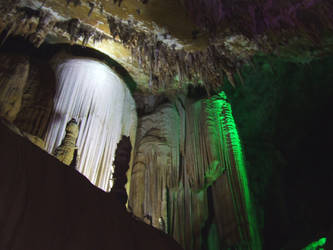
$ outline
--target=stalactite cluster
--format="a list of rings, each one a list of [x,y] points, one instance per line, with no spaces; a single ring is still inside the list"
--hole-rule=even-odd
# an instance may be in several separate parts
[[[96,30],[95,28],[89,25],[83,23],[78,19],[74,18],[66,21],[60,21],[56,23],[55,28],[57,28],[63,31],[64,32],[68,33],[72,42],[76,42],[80,39],[82,39],[82,45],[87,45],[87,44],[91,38],[93,42],[94,43],[99,42],[105,40],[110,39],[108,36],[101,32]]]
[[[14,8],[7,12],[2,13],[3,16],[0,23],[0,33],[3,33],[3,40],[0,42],[4,43],[9,36],[19,35],[23,36],[32,42],[37,48],[42,44],[49,33],[54,32],[60,35],[67,34],[72,42],[76,42],[80,39],[82,40],[82,44],[86,45],[91,38],[93,43],[101,41],[110,38],[105,34],[97,30],[91,26],[83,23],[78,19],[73,18],[65,21],[57,20],[55,16],[46,9],[41,8],[37,10],[26,7],[17,7],[19,8]]]
[[[47,34],[51,31],[56,23],[56,19],[52,14],[47,11],[41,10],[42,9],[36,10],[24,7],[20,8],[15,8],[8,12],[3,14],[4,16],[0,25],[0,32],[3,33],[3,40],[0,42],[4,43],[6,39],[10,36],[19,35],[23,36],[29,40],[38,48],[45,40]]]
[[[236,70],[236,65],[247,62],[249,58],[256,50],[247,51],[248,56],[243,54],[243,58],[233,56],[225,45],[211,45],[204,51],[186,51],[183,49],[175,49],[176,45],[170,46],[157,38],[157,35],[144,32],[137,29],[132,21],[124,22],[110,15],[108,19],[110,30],[110,34],[115,41],[120,42],[132,51],[132,57],[136,62],[150,77],[148,85],[154,89],[161,90],[170,88],[175,82],[180,87],[185,82],[192,82],[196,84],[204,84],[208,92],[218,90],[223,83],[225,76],[234,87],[235,82],[233,75]],[[1,19],[0,28],[0,32],[4,33],[3,43],[10,35],[22,35],[28,39],[38,47],[42,44],[48,33],[53,32],[60,34],[67,34],[73,43],[82,38],[82,45],[86,45],[91,38],[94,43],[111,38],[91,26],[83,23],[78,19],[72,19],[64,21],[59,21],[50,13],[44,9],[35,10],[26,7],[22,8],[12,9],[10,13],[4,13],[5,17]]]
[[[152,114],[142,117],[139,121],[137,143],[132,175],[129,205],[135,215],[142,219],[149,218],[146,222],[164,231],[164,227],[158,222],[165,221],[167,232],[171,235],[186,249],[201,249],[204,243],[208,244],[208,238],[216,238],[207,248],[218,245],[223,248],[236,247],[243,249],[260,249],[260,242],[251,205],[240,144],[229,104],[227,103],[225,95],[222,93],[205,101],[194,101],[184,98],[178,98],[171,104],[163,104]],[[177,148],[178,152],[174,153],[173,148]]]
[[[209,45],[205,51],[187,51],[183,49],[176,49],[176,45],[169,46],[162,41],[158,39],[157,35],[151,34],[138,30],[133,22],[123,22],[119,19],[109,16],[108,19],[111,36],[117,41],[122,43],[131,50],[133,59],[137,62],[138,66],[142,68],[150,76],[149,85],[152,88],[161,90],[166,89],[177,80],[180,85],[187,81],[196,84],[202,84],[207,88],[207,92],[213,92],[219,90],[223,84],[225,76],[233,86],[235,86],[234,73],[237,73],[236,66],[248,62],[249,58],[255,53],[257,49],[249,50],[242,54],[243,57],[235,57],[224,44]]]
[[[226,4],[222,1],[188,1],[184,2],[192,14],[201,22],[208,23],[210,27],[214,27],[211,23],[219,24],[221,30],[214,35],[206,49],[190,51],[178,47],[175,43],[171,45],[167,44],[159,33],[145,31],[134,21],[125,21],[113,16],[107,16],[111,36],[99,31],[75,18],[63,21],[58,20],[44,8],[35,10],[28,8],[13,8],[8,13],[4,12],[0,25],[0,30],[3,34],[4,40],[9,36],[18,34],[26,37],[37,46],[41,44],[49,32],[54,32],[61,35],[65,34],[74,43],[81,39],[84,46],[91,40],[96,42],[108,39],[121,43],[131,51],[133,63],[144,71],[149,77],[148,87],[156,91],[179,88],[189,83],[204,85],[208,94],[218,92],[226,81],[236,87],[235,74],[241,82],[242,78],[239,68],[243,63],[251,64],[251,57],[259,51],[274,53],[282,46],[287,46],[291,34],[297,29],[301,37],[306,37],[313,41],[318,37],[320,32],[328,27],[332,28],[331,4],[323,1],[301,1],[295,5],[287,4],[274,4],[270,1],[265,1],[261,8],[258,3],[241,2],[235,5]],[[91,12],[95,6],[91,3],[89,7]],[[209,13],[209,21],[206,20]],[[307,20],[313,20],[309,24]],[[322,13],[318,16],[314,14]]]

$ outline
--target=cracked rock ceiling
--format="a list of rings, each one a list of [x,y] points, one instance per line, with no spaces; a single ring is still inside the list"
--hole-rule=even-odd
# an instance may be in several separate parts
[[[15,0],[9,1],[1,0],[1,12],[0,29],[4,40],[11,35],[22,35],[39,47],[43,42],[81,44],[93,48],[106,54],[119,63],[126,69],[137,83],[140,90],[157,93],[182,89],[189,83],[203,85],[208,93],[220,90],[226,82],[237,86],[236,77],[240,82],[242,78],[240,69],[243,64],[251,64],[251,58],[258,53],[283,57],[287,60],[305,63],[333,51],[332,31],[333,27],[333,8],[331,2],[318,0],[295,0],[291,1],[275,0],[155,0]]]

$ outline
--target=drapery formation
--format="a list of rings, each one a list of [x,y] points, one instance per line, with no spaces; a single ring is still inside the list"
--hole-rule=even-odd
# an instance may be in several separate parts
[[[91,59],[77,58],[63,60],[55,66],[57,80],[53,114],[50,121],[45,140],[46,145],[46,149],[49,153],[53,154],[64,138],[66,133],[66,125],[73,118],[78,124],[79,130],[76,143],[77,147],[77,169],[89,179],[94,184],[108,192],[112,186],[112,165],[117,144],[123,134],[134,139],[136,130],[136,115],[135,104],[130,92],[126,86],[115,73],[110,70],[109,67],[102,63]]]
[[[194,101],[177,99],[171,104],[165,104],[152,114],[142,117],[139,121],[137,140],[131,183],[131,190],[129,204],[135,215],[156,227],[169,233],[186,249],[212,249],[218,247],[244,247],[248,249],[260,249],[260,242],[250,200],[245,170],[242,157],[241,147],[229,105],[223,92],[207,100]]]
[[[0,116],[15,124],[30,141],[54,155],[65,164],[74,166],[94,184],[106,191],[110,191],[112,184],[112,168],[116,146],[122,135],[129,136],[133,147],[135,141],[136,125],[137,119],[134,101],[128,88],[112,70],[105,64],[92,59],[75,57],[62,53],[57,54],[50,62],[43,59],[9,53],[1,53],[0,58],[3,62],[0,68]],[[78,124],[73,127],[67,125],[71,119]]]

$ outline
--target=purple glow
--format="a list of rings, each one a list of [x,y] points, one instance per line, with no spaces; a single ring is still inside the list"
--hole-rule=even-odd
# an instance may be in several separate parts
[[[195,24],[210,31],[216,30],[223,25],[232,22],[231,26],[252,33],[252,35],[257,35],[269,30],[278,30],[292,28],[303,28],[307,26],[311,23],[312,19],[299,18],[303,12],[310,13],[313,15],[313,19],[320,20],[328,20],[329,23],[316,24],[325,27],[327,26],[332,28],[333,24],[333,2],[322,0],[300,0],[290,4],[286,1],[281,1],[265,0],[260,4],[256,1],[239,1],[237,2],[225,0],[185,0],[186,7]],[[323,19],[317,18],[317,16],[326,16]],[[320,27],[315,27],[319,29]]]

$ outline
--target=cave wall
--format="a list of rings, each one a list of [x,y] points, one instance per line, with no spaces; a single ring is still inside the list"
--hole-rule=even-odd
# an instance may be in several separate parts
[[[243,145],[249,180],[249,184],[257,214],[259,228],[263,235],[265,249],[301,249],[310,243],[328,235],[329,229],[332,225],[332,205],[330,195],[332,176],[330,157],[330,145],[333,138],[332,133],[332,119],[330,119],[333,91],[332,57],[328,57],[305,64],[297,64],[284,61],[278,58],[265,56],[257,56],[254,61],[254,68],[249,65],[244,67],[241,72],[244,79],[244,84],[235,89],[226,89]]]
[[[23,95],[29,73],[29,69],[30,65],[29,60],[24,56],[19,55],[11,56],[7,54],[1,54],[0,59],[2,63],[1,65],[0,76],[1,81],[0,86],[0,116],[3,117],[12,122],[15,120],[17,115],[21,108]]]
[[[0,108],[1,112],[0,117],[2,117],[18,126],[31,141],[40,147],[44,149],[44,138],[53,106],[53,100],[55,81],[55,76],[50,65],[39,59],[28,55],[10,52],[1,52],[0,55],[2,62],[0,73],[0,96],[1,94]]]
[[[55,91],[55,87],[56,81],[54,72],[49,64],[42,60],[31,57],[29,59],[30,65],[30,69],[26,87],[22,97],[22,106],[14,122],[19,128],[40,138],[44,138],[52,111],[53,111],[53,99]]]

